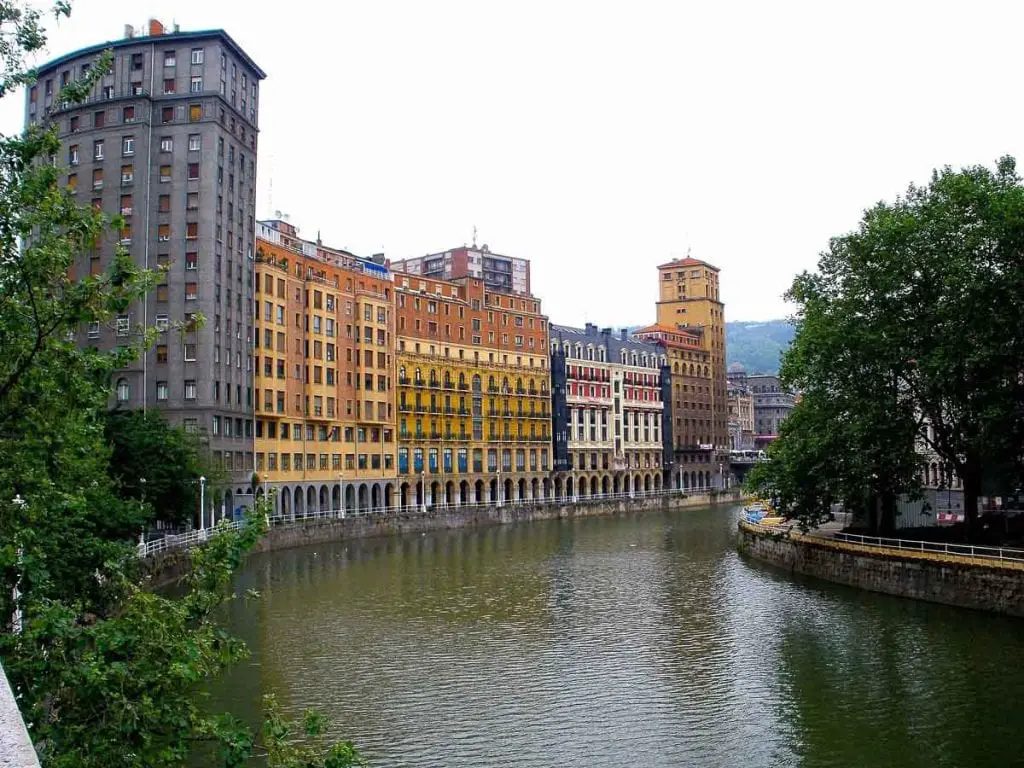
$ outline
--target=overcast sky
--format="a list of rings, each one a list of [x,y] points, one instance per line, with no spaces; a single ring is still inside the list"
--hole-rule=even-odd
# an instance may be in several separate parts
[[[533,290],[556,323],[618,325],[653,322],[657,264],[689,252],[720,267],[727,319],[769,319],[787,314],[781,295],[797,271],[812,267],[830,236],[854,228],[864,207],[899,194],[911,180],[925,182],[934,166],[991,163],[1002,153],[1024,155],[1024,104],[1017,36],[1024,18],[1024,4],[970,2],[597,2],[384,1],[255,3],[220,0],[75,0],[72,18],[51,31],[48,58],[122,35],[126,22],[141,27],[150,15],[189,30],[223,27],[268,74],[261,97],[257,217],[283,210],[303,234],[364,255],[383,250],[393,259],[434,252],[471,242],[473,226],[493,251],[531,259]],[[21,96],[0,101],[0,128],[7,132],[21,128]]]

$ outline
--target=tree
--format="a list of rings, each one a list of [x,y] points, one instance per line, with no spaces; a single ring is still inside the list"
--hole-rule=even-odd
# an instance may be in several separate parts
[[[199,477],[205,477],[210,488],[225,480],[225,473],[214,465],[199,438],[179,427],[170,425],[160,411],[114,410],[106,414],[105,435],[112,448],[110,470],[121,497],[147,504],[148,519],[178,524],[195,519],[200,501]]]
[[[966,514],[973,523],[985,473],[998,474],[1009,488],[1020,484],[1024,462],[1024,244],[1024,191],[1011,158],[1001,159],[995,172],[981,167],[935,172],[928,187],[913,187],[894,203],[879,203],[866,212],[858,230],[832,240],[815,273],[798,275],[787,297],[798,305],[796,337],[782,364],[782,379],[804,394],[790,418],[795,420],[771,449],[772,464],[752,476],[752,487],[792,487],[822,445],[808,425],[832,435],[833,462],[823,467],[826,477],[803,482],[825,483],[846,503],[864,498],[869,516],[889,528],[897,496],[919,492],[920,449],[933,449],[964,483]]]
[[[142,504],[123,498],[110,474],[111,449],[105,437],[112,373],[133,358],[152,338],[148,330],[125,347],[106,353],[77,346],[74,333],[88,323],[107,323],[141,299],[154,280],[119,250],[103,275],[75,275],[75,260],[120,226],[89,208],[79,207],[63,186],[56,133],[44,125],[17,137],[0,137],[0,399],[0,659],[13,686],[35,744],[47,766],[180,766],[199,744],[215,743],[221,764],[235,766],[262,750],[271,757],[271,766],[342,766],[358,764],[352,745],[323,746],[321,721],[306,721],[309,743],[290,739],[300,731],[272,709],[267,712],[274,729],[254,734],[228,717],[207,714],[197,686],[245,654],[245,648],[214,621],[228,595],[230,576],[263,528],[266,508],[258,508],[240,531],[221,533],[192,555],[194,567],[178,599],[146,590],[133,540],[148,516]],[[39,13],[16,3],[0,2],[0,96],[29,79],[21,64],[23,55],[39,50],[45,41]],[[59,93],[58,102],[83,100],[110,57],[100,57],[92,73]],[[170,446],[151,446],[158,455],[181,458]],[[70,7],[59,2],[56,13],[67,16]]]

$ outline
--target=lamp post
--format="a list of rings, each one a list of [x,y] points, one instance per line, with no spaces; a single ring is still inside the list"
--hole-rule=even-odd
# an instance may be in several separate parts
[[[497,469],[497,506],[498,508],[502,507],[503,491],[503,487],[501,479],[501,466],[499,462]]]
[[[343,473],[339,473],[339,496],[340,518],[345,520],[345,494]]]
[[[427,493],[427,489],[425,481],[425,470],[421,470],[421,512],[426,515],[427,509],[426,499]]]
[[[199,480],[200,486],[200,528],[201,536],[205,537],[205,486],[206,480],[205,476],[200,476]]]

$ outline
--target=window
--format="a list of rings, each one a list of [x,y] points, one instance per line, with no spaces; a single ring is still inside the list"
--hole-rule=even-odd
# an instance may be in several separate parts
[[[94,190],[99,190],[103,188],[103,168],[98,168],[93,170],[92,179],[92,185]]]
[[[171,94],[175,93],[175,80],[172,78],[168,78],[163,80],[163,94]]]
[[[79,162],[79,147],[76,143],[75,145],[70,145],[68,150],[69,164],[72,165],[77,165]]]
[[[201,134],[191,134],[188,138],[188,151],[199,151],[201,148]]]
[[[134,176],[134,169],[133,164],[125,164],[121,166],[121,185],[129,185],[133,184]]]
[[[174,118],[174,107],[164,107],[161,111],[161,122],[165,124],[173,122]]]
[[[198,235],[198,222],[188,222],[186,225],[186,239],[193,240],[197,239]]]
[[[159,179],[160,183],[166,183],[171,181],[171,165],[161,165],[159,169]]]
[[[158,381],[156,387],[156,399],[159,401],[164,401],[168,400],[169,392],[167,381]]]
[[[125,337],[129,335],[130,329],[130,319],[128,315],[118,315],[116,319],[116,335],[119,337]]]
[[[166,314],[156,314],[155,327],[158,332],[166,332],[169,328],[169,316]]]
[[[166,364],[168,361],[168,345],[156,345],[156,359],[157,363]]]
[[[194,282],[190,282],[185,284],[185,300],[194,300],[197,298],[198,284]]]
[[[97,320],[89,323],[87,332],[88,338],[93,339],[99,338],[100,334],[100,324]]]
[[[70,118],[69,124],[69,128],[70,132],[74,133],[79,130],[79,116],[74,116]]]
[[[165,194],[161,194],[158,198],[158,212],[163,213],[170,213],[170,195]]]
[[[169,153],[173,151],[173,138],[168,136],[160,138],[160,152]]]
[[[199,206],[199,194],[196,192],[187,193],[186,202],[186,210],[197,210]]]
[[[157,285],[156,294],[156,299],[158,302],[162,302],[166,303],[168,300],[168,288],[167,284]]]
[[[94,127],[99,128],[105,126],[105,111],[99,111],[94,113]],[[108,96],[105,95],[106,98],[112,98],[113,96],[112,92],[114,88],[110,87],[110,95]]]
[[[191,64],[196,65],[204,63],[204,48],[193,48],[191,51]]]
[[[176,52],[173,50],[169,50],[164,52],[164,67],[176,67]]]
[[[130,61],[132,70],[142,70],[144,66],[143,54],[139,53],[136,53],[131,55]]]
[[[196,380],[185,380],[184,385],[184,399],[189,400],[196,400],[197,388]]]
[[[104,160],[104,142],[101,140],[94,142],[94,150],[93,155],[95,160]]]
[[[189,122],[197,122],[201,120],[202,116],[202,104],[189,104]]]
[[[134,136],[124,136],[122,139],[122,155],[127,156],[134,155]]]
[[[190,362],[196,361],[196,343],[186,343],[184,346],[184,357],[185,361]]]
[[[195,180],[199,179],[199,163],[188,163],[188,180]]]
[[[198,265],[198,254],[195,252],[186,253],[185,262],[185,266],[186,270],[196,270]]]
[[[72,173],[68,175],[67,183],[67,187],[69,191],[74,195],[77,191],[77,182],[78,184],[77,174]]]
[[[203,89],[202,81],[202,77],[198,76],[192,76],[190,83],[190,91],[193,93],[201,93]]]
[[[130,387],[128,381],[122,378],[118,380],[116,387],[116,397],[118,402],[127,402],[130,397]]]
[[[158,242],[169,242],[170,238],[170,225],[167,223],[162,223],[158,225]]]

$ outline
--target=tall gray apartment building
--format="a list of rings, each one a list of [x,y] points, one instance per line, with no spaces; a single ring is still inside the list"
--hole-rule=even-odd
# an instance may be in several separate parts
[[[235,485],[247,484],[253,468],[253,395],[251,306],[253,297],[259,84],[266,75],[224,30],[181,32],[151,20],[144,30],[125,29],[126,37],[69,53],[37,69],[37,82],[26,92],[26,124],[56,124],[69,184],[81,202],[124,217],[125,227],[92,253],[82,254],[75,274],[99,273],[105,268],[119,239],[137,263],[151,269],[166,267],[166,279],[145,299],[109,327],[82,328],[80,342],[103,349],[129,341],[149,326],[166,329],[148,353],[115,377],[113,405],[128,408],[161,408],[171,421],[208,437],[211,449],[230,471]],[[61,87],[86,74],[106,49],[112,49],[113,60],[85,103],[61,104]],[[190,322],[200,312],[206,324]]]

